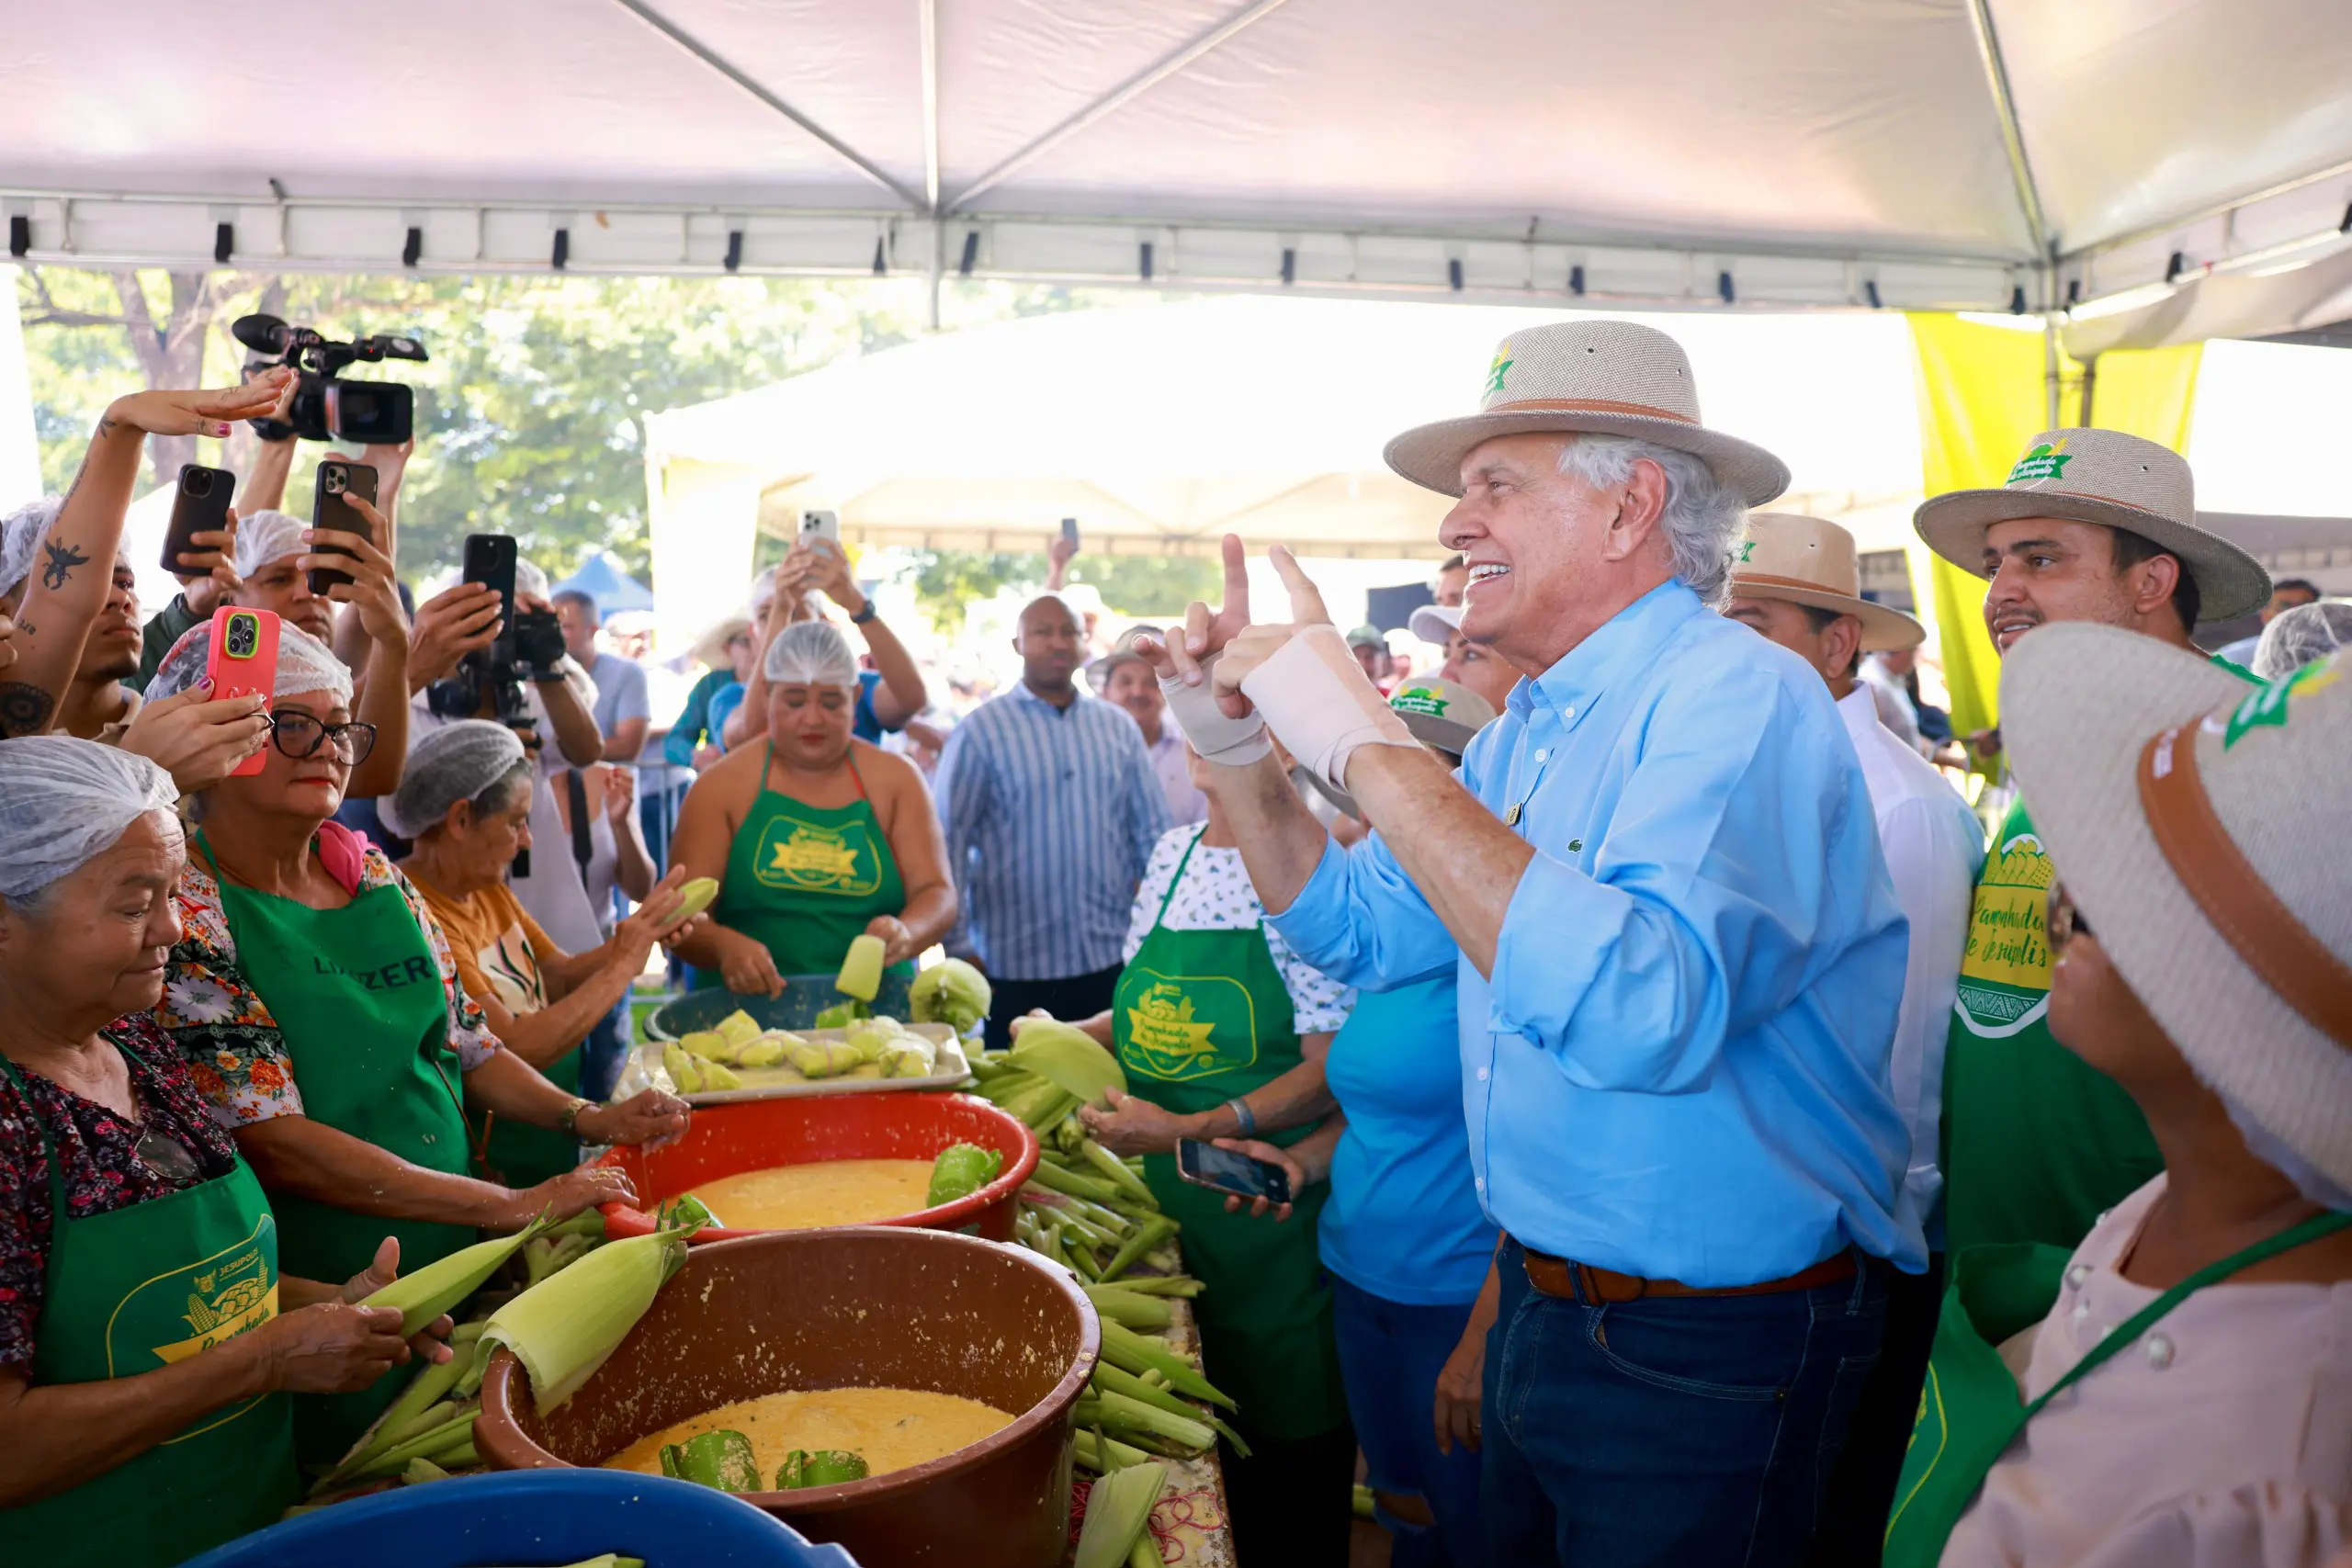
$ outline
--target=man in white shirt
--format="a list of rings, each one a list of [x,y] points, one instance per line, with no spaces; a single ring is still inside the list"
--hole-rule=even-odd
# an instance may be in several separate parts
[[[1857,676],[1862,652],[1917,646],[1925,629],[1908,615],[1861,599],[1852,536],[1833,523],[1792,513],[1754,513],[1731,575],[1726,614],[1804,660],[1827,683],[1859,757],[1899,904],[1909,925],[1908,960],[1890,1066],[1894,1098],[1911,1132],[1913,1149],[1894,1218],[1926,1245],[1932,1260],[1925,1276],[1898,1275],[1890,1292],[1886,1337],[1823,1509],[1815,1547],[1823,1561],[1875,1561],[1921,1386],[1943,1284],[1937,1204],[1942,1059],[1973,888],[1984,857],[1984,831],[1963,799],[1911,743],[1883,723],[1872,685]]]

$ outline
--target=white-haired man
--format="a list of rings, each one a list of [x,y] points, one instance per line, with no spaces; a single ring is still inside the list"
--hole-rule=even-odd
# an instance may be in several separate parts
[[[1784,490],[1788,470],[1767,452],[1705,428],[1679,345],[1647,327],[1601,321],[1537,328],[1507,338],[1489,369],[1481,413],[1407,432],[1386,452],[1407,479],[1458,497],[1439,535],[1471,568],[1461,631],[1531,671],[1452,777],[1382,705],[1287,552],[1276,552],[1299,625],[1251,626],[1238,541],[1227,540],[1226,607],[1193,606],[1185,635],[1162,654],[1175,712],[1212,770],[1263,903],[1293,947],[1333,977],[1384,989],[1458,965],[1461,1039],[1475,1189],[1507,1236],[1496,1258],[1499,1312],[1485,1354],[1482,1511],[1493,1562],[1788,1563],[1804,1550],[1822,1483],[1883,1331],[1888,1265],[1924,1266],[1893,1213],[1908,1140],[1887,1082],[1906,946],[1859,764],[1817,673],[1713,614],[1747,507]],[[1377,835],[1351,852],[1331,847],[1272,761],[1266,730],[1359,804]]]

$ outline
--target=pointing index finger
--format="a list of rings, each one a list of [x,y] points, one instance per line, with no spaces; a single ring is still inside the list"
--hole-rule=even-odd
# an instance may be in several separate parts
[[[1288,589],[1294,624],[1329,624],[1330,616],[1316,584],[1306,576],[1287,546],[1276,545],[1270,553],[1272,563]]]
[[[1222,542],[1224,581],[1223,616],[1232,625],[1247,625],[1250,618],[1250,593],[1245,548],[1238,535],[1227,533]]]

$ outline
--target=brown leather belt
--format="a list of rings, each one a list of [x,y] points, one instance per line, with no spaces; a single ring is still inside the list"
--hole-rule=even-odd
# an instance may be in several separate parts
[[[1645,1299],[1742,1296],[1804,1290],[1852,1279],[1858,1267],[1850,1248],[1793,1275],[1778,1280],[1737,1287],[1698,1288],[1671,1280],[1645,1279],[1522,1248],[1525,1270],[1532,1287],[1544,1295],[1592,1304],[1615,1304]]]

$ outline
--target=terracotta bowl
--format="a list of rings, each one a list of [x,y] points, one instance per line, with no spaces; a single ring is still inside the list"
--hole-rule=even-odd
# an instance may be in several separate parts
[[[870,1222],[876,1224],[960,1231],[1007,1243],[1013,1238],[1018,1190],[1035,1170],[1040,1154],[1035,1137],[1024,1122],[979,1098],[956,1093],[900,1093],[775,1099],[697,1109],[685,1139],[648,1153],[631,1145],[611,1149],[597,1161],[627,1170],[643,1205],[652,1205],[718,1178],[771,1167],[846,1158],[930,1159],[959,1141],[995,1149],[1004,1156],[999,1178],[976,1192],[947,1204]],[[649,1213],[621,1203],[602,1205],[611,1236],[641,1235],[653,1229]],[[710,1226],[693,1238],[696,1244],[718,1243],[757,1235],[786,1234]]]
[[[1074,1406],[1094,1368],[1100,1325],[1091,1303],[1066,1273],[1023,1248],[937,1231],[877,1226],[760,1235],[690,1249],[686,1263],[608,1362],[562,1407],[541,1416],[529,1395],[526,1373],[508,1351],[495,1355],[484,1382],[475,1441],[497,1469],[592,1465],[653,1431],[728,1403],[789,1389],[891,1385],[968,1397],[1019,1415],[1011,1426],[974,1445],[923,1465],[839,1486],[742,1495],[816,1540],[840,1543],[869,1568],[939,1563],[964,1568],[1050,1568],[1066,1555]]]

